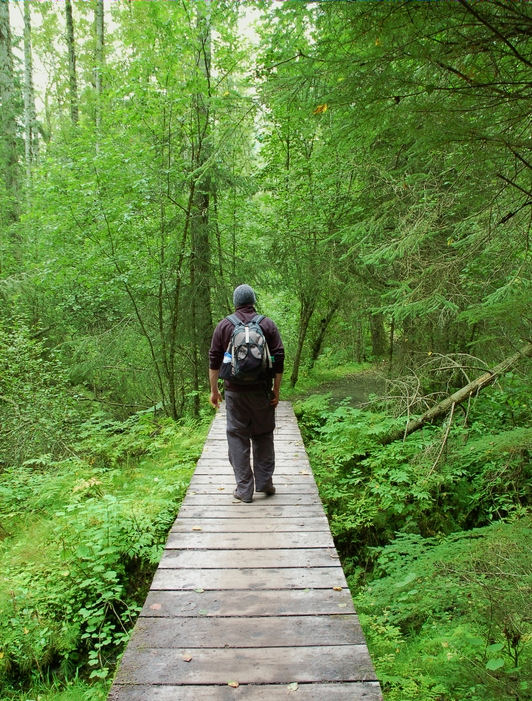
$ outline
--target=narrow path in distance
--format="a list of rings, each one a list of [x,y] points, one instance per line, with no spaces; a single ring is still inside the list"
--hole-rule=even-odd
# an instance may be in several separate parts
[[[251,505],[233,500],[234,478],[227,456],[224,409],[219,411],[213,423],[186,496],[167,541],[166,548],[109,695],[110,701],[203,701],[237,699],[272,701],[289,698],[335,701],[379,701],[382,696],[341,567],[291,405],[282,401],[277,409],[275,495],[268,497],[257,493]]]

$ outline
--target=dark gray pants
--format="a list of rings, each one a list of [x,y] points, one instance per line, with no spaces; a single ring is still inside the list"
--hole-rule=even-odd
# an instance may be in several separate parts
[[[273,431],[275,427],[275,410],[270,404],[270,398],[266,392],[237,392],[225,391],[227,418],[227,435],[229,459],[235,474],[237,495],[245,499],[251,499],[254,490],[261,491],[271,486],[275,464]],[[253,471],[251,467],[250,452],[252,446]]]

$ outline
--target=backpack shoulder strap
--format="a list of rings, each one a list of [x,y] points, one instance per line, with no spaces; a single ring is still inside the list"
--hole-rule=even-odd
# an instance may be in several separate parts
[[[252,321],[258,324],[265,318],[265,315],[260,314],[256,314],[253,318]]]
[[[227,321],[228,320],[236,327],[237,325],[242,323],[240,319],[235,315],[237,314],[232,314],[226,317]]]

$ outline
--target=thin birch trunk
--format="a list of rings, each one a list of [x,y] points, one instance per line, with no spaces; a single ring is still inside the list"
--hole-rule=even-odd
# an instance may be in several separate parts
[[[16,132],[15,86],[14,81],[12,45],[9,11],[9,3],[3,0],[0,3],[0,102],[1,106],[0,115],[0,163],[1,175],[4,179],[7,198],[7,205],[4,209],[5,220],[9,223],[17,220],[19,212],[19,186]]]
[[[26,1],[22,5],[24,5],[24,114],[25,136],[25,156],[26,174],[27,182],[31,183],[31,167],[37,158],[38,154],[38,137],[33,80],[33,64],[31,30],[31,17],[30,2]]]
[[[100,133],[102,108],[101,102],[103,90],[102,74],[104,63],[104,0],[96,0],[95,15],[96,44],[95,57],[96,59],[95,74],[96,104],[95,123],[97,134]]]
[[[69,80],[70,100],[70,111],[72,123],[77,124],[79,120],[78,92],[76,68],[76,58],[74,38],[74,30],[71,0],[65,0],[66,26],[66,39],[68,54]]]

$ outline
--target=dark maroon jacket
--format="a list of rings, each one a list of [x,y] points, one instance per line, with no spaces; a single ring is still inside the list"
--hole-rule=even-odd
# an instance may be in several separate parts
[[[209,368],[215,370],[220,370],[224,354],[229,344],[234,327],[228,319],[224,318],[219,322],[214,331],[209,354]],[[272,319],[266,317],[259,323],[265,335],[273,362],[273,371],[276,375],[284,372],[284,349],[278,329]],[[264,389],[264,383],[244,385],[238,384],[225,380],[225,389],[231,391],[259,391]],[[244,322],[250,321],[257,313],[254,307],[250,305],[246,305],[237,308],[235,314]]]

